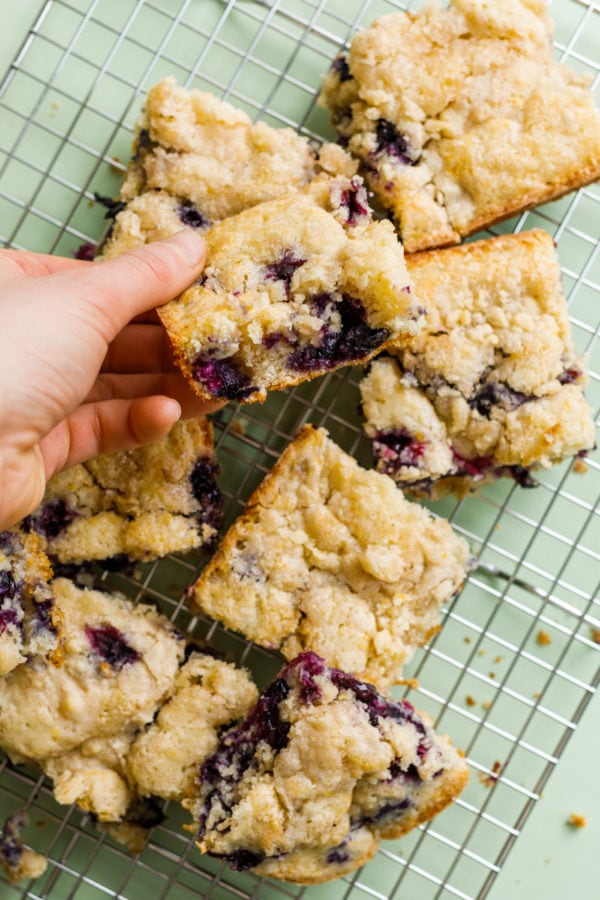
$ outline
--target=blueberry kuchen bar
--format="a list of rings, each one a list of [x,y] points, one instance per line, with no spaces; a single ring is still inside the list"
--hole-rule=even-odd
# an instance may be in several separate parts
[[[145,604],[134,605],[122,595],[78,588],[68,580],[60,577],[52,583],[55,603],[63,620],[61,665],[56,665],[41,655],[33,655],[3,678],[0,711],[0,745],[14,762],[37,763],[52,780],[54,796],[62,804],[76,803],[106,826],[115,837],[129,844],[140,841],[146,826],[160,820],[156,798],[181,799],[190,795],[198,766],[216,747],[219,730],[242,718],[258,694],[246,671],[186,645],[183,636],[155,608]]]
[[[447,8],[432,4],[415,13],[395,13],[383,16],[353,38],[348,53],[337,57],[325,79],[320,98],[347,149],[361,161],[369,186],[396,222],[407,253],[458,242],[463,237],[518,212],[560,196],[600,177],[600,118],[586,77],[553,60],[552,27],[544,0],[503,0],[497,3],[474,0],[452,0]]]
[[[171,76],[150,88],[138,125],[133,158],[128,167],[118,201],[109,205],[109,212],[114,218],[112,229],[102,249],[102,255],[107,258],[144,243],[163,238],[184,227],[204,230],[219,221],[257,204],[300,189],[321,172],[353,176],[357,165],[338,145],[324,144],[317,152],[307,140],[289,128],[274,128],[262,122],[253,124],[246,113],[208,93],[178,86]]]
[[[418,330],[424,311],[413,296],[405,268],[402,249],[389,222],[373,221],[362,179],[321,176],[302,191],[265,202],[221,222],[207,232],[207,264],[199,280],[177,298],[159,309],[159,314],[172,344],[175,358],[196,393],[207,400],[218,398],[248,402],[263,401],[270,390],[279,390],[344,366],[367,360],[390,343]]]
[[[466,577],[468,547],[447,522],[405,499],[390,477],[363,468],[328,437],[326,430],[305,426],[252,495],[244,512],[230,528],[217,551],[190,592],[190,601],[199,609],[261,645],[280,650],[288,660],[307,648],[321,654],[329,663],[383,687],[401,678],[403,664],[438,628],[440,606],[449,603]]]
[[[297,883],[311,884],[327,881],[355,870],[375,853],[382,838],[397,838],[440,812],[459,795],[469,778],[466,762],[446,737],[435,734],[428,718],[405,700],[395,701],[378,694],[373,686],[335,668],[329,668],[317,654],[307,651],[288,664],[265,690],[243,723],[222,734],[216,751],[201,765],[196,798],[191,807],[196,822],[198,847],[204,852],[226,860],[234,868]]]
[[[371,440],[376,467],[415,495],[436,497],[451,490],[462,495],[506,474],[526,487],[534,484],[530,471],[588,451],[595,445],[594,417],[583,392],[586,382],[585,364],[574,349],[561,282],[559,263],[551,237],[540,229],[406,257],[410,275],[428,314],[423,332],[391,351],[390,357],[376,359],[360,385],[366,432]]]
[[[42,502],[30,518],[32,525],[47,540],[47,551],[51,558],[66,564],[121,557],[133,560],[146,560],[211,544],[215,539],[221,523],[222,498],[216,482],[217,465],[214,450],[212,425],[205,417],[178,422],[165,438],[137,449],[107,454],[65,470],[51,479]]]

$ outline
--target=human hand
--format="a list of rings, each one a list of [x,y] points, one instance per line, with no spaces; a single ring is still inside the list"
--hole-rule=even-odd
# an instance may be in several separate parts
[[[197,416],[217,409],[222,403],[206,404],[197,399],[172,362],[167,337],[153,309],[184,291],[200,273],[204,263],[205,244],[193,231],[182,231],[167,240],[156,242],[109,261],[93,263],[20,251],[0,250],[0,315],[2,343],[0,354],[0,529],[8,527],[28,514],[41,502],[47,480],[60,470],[103,453],[132,448],[158,439],[167,433],[180,417]]]

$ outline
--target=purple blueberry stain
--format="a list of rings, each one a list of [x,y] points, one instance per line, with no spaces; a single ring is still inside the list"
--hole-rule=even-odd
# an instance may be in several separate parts
[[[344,82],[353,79],[346,56],[342,54],[335,57],[331,65],[331,70],[335,72],[340,82]]]
[[[369,205],[367,191],[361,179],[355,176],[350,181],[348,187],[341,190],[339,201],[339,206],[345,213],[344,224],[348,226],[365,225],[370,221],[371,215],[371,211]]]
[[[295,256],[294,251],[289,249],[284,252],[282,257],[265,267],[264,276],[264,280],[271,282],[283,282],[285,293],[289,299],[291,288],[291,282],[296,270],[306,263],[306,259]]]
[[[61,532],[67,528],[78,515],[76,511],[71,508],[65,499],[60,498],[44,505],[34,519],[34,525],[37,531],[48,539],[56,538]]]
[[[315,345],[309,344],[297,347],[288,357],[286,363],[287,367],[294,371],[311,372],[332,368],[361,359],[378,349],[389,337],[389,330],[382,328],[373,328],[367,324],[365,309],[359,300],[348,295],[343,295],[342,299],[333,307],[340,316],[341,327],[334,331],[326,321],[320,329],[320,342]],[[313,297],[311,304],[317,315],[322,316],[321,310],[331,308],[332,297],[326,293]]]
[[[376,159],[383,155],[387,157],[395,160],[403,165],[412,165],[415,163],[411,158],[408,142],[399,132],[396,126],[391,122],[383,117],[377,120],[376,131],[376,148],[371,154],[371,158]]]
[[[386,431],[378,431],[372,441],[372,451],[375,458],[378,462],[378,469],[386,474],[393,474],[403,467],[422,467],[424,454],[427,446],[425,442],[420,440],[403,427]]]
[[[127,205],[125,201],[116,200],[108,196],[102,195],[95,191],[93,195],[96,202],[105,207],[106,211],[104,217],[106,219],[114,219]]]
[[[47,599],[33,604],[32,633],[35,636],[43,631],[57,634],[57,629],[52,620],[52,611],[54,607],[54,602],[52,598]]]
[[[205,229],[211,226],[211,222],[190,200],[181,200],[176,209],[177,215],[182,223],[194,229]]]
[[[517,408],[526,402],[532,399],[526,395],[513,389],[509,386],[503,383],[497,382],[485,382],[469,400],[469,406],[474,409],[481,415],[489,419],[493,408],[499,406],[505,410],[512,410]]]
[[[16,585],[12,573],[8,570],[0,570],[0,601],[7,600],[11,600],[15,597],[16,591]]]
[[[90,261],[94,260],[97,250],[97,245],[90,242],[85,242],[78,246],[73,252],[73,257],[78,260]]]
[[[140,653],[129,645],[123,633],[111,624],[95,626],[85,625],[85,633],[94,652],[116,672],[120,672],[125,666],[135,663],[141,659]]]
[[[223,497],[216,483],[216,476],[219,470],[217,464],[208,459],[200,458],[195,463],[190,476],[192,492],[202,509],[199,515],[201,521],[219,527],[222,517]]]
[[[213,359],[200,355],[193,364],[193,378],[204,386],[208,393],[217,398],[224,398],[230,400],[242,400],[254,393],[257,389],[251,382],[248,376],[241,372],[236,364],[231,358]]]
[[[20,810],[7,817],[0,833],[0,857],[9,869],[17,869],[21,860],[24,845],[21,837],[21,833],[27,823],[27,817],[24,811]]]
[[[215,854],[209,853],[210,856],[217,856],[224,859],[235,871],[246,871],[256,867],[266,859],[266,854],[262,852],[257,852],[240,848],[228,854]]]
[[[580,383],[583,374],[580,368],[576,366],[572,366],[565,369],[558,377],[559,382],[564,385]]]
[[[0,635],[4,633],[11,626],[20,630],[21,626],[19,614],[16,609],[12,607],[0,609]]]

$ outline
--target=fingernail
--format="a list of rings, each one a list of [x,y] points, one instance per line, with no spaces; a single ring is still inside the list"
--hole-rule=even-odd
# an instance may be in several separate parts
[[[163,242],[172,246],[182,258],[186,264],[192,267],[196,267],[203,259],[205,254],[205,241],[200,235],[190,229],[184,229],[164,240]]]

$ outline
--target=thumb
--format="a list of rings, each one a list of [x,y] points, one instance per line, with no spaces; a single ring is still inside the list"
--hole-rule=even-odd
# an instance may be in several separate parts
[[[61,271],[50,276],[66,299],[73,292],[88,304],[93,315],[95,324],[107,342],[112,341],[125,325],[135,317],[169,301],[182,292],[198,277],[204,265],[206,245],[202,237],[190,229],[185,229],[166,239],[148,244],[106,261],[100,261],[81,269]]]

